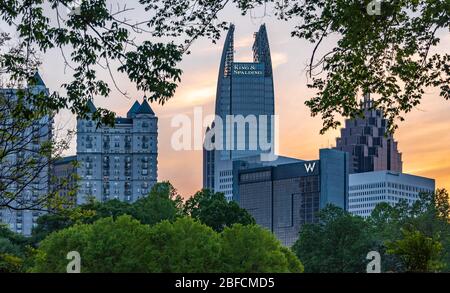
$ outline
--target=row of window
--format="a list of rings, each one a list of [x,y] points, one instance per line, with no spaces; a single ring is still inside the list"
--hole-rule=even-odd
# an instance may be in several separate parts
[[[379,196],[375,196],[361,197],[360,195],[356,194],[350,194],[349,199],[349,203],[356,202],[362,202],[371,201],[382,200],[391,199],[395,200],[400,199],[417,200],[419,198],[419,194],[409,194],[401,192],[397,192],[397,193],[392,192],[391,195],[386,195],[386,193],[382,193],[384,194]]]
[[[97,124],[90,120],[88,121],[81,121],[80,124],[81,126],[85,126],[86,127],[91,128],[95,126],[96,128]],[[139,123],[136,123],[136,125],[140,126],[143,128],[153,127],[153,122],[151,122],[143,121]],[[102,132],[108,133],[109,131],[109,129],[107,128],[102,130],[104,131]],[[127,130],[128,132],[130,131],[128,130]]]
[[[266,180],[270,180],[271,178],[271,171],[261,171],[263,172],[245,173],[240,175],[240,181],[242,182],[261,181]]]
[[[397,183],[385,182],[380,182],[382,183],[362,184],[363,185],[350,186],[349,189],[350,191],[363,190],[379,188],[387,188],[385,187],[401,190],[413,192],[425,192],[429,191],[428,189],[409,185]]]

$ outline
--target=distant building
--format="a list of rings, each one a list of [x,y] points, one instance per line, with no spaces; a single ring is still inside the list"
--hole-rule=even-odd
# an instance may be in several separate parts
[[[423,177],[389,171],[378,171],[355,174],[351,174],[349,178],[349,212],[365,218],[369,217],[377,204],[384,202],[393,205],[404,199],[409,204],[414,203],[418,198],[420,192],[434,192],[435,188],[435,180]]]
[[[234,62],[234,33],[235,27],[231,25],[226,38],[223,50],[219,71],[215,107],[215,113],[224,122],[222,135],[223,149],[203,150],[203,187],[218,192],[223,192],[229,201],[233,195],[229,184],[221,184],[225,180],[229,180],[232,172],[232,161],[244,157],[259,155],[264,152],[269,152],[273,151],[270,146],[273,142],[273,134],[271,119],[274,114],[274,90],[272,64],[267,33],[265,25],[261,26],[255,37],[253,48],[253,62]],[[258,126],[265,125],[267,133],[265,141],[269,143],[269,148],[263,150],[258,142],[262,132],[253,125],[247,124],[240,127],[235,125],[226,125],[227,116],[248,118],[251,114],[258,122]],[[235,143],[239,139],[246,144],[240,150]],[[237,128],[245,130],[245,135],[239,135]],[[261,116],[267,117],[266,121],[260,120]],[[227,149],[226,145],[234,146]],[[233,128],[233,132],[226,132]],[[251,146],[256,143],[256,147]],[[218,137],[214,138],[218,141]]]
[[[59,196],[65,198],[70,202],[74,204],[76,203],[76,193],[78,184],[77,177],[77,156],[68,156],[55,161],[52,167],[52,175],[51,184],[54,191],[58,192]]]
[[[5,133],[9,133],[17,139],[12,144],[11,140],[7,141],[1,141],[1,147],[7,153],[0,163],[0,184],[3,186],[8,186],[6,191],[14,194],[14,200],[8,204],[19,210],[7,209],[0,209],[0,223],[7,224],[12,231],[26,236],[30,236],[33,228],[36,224],[37,218],[41,215],[44,208],[41,204],[42,199],[47,196],[49,192],[50,168],[50,157],[44,156],[39,154],[42,145],[51,140],[53,129],[53,118],[49,116],[44,116],[35,121],[24,129],[17,128],[18,134],[11,133],[10,130],[14,132],[15,123],[11,115],[9,105],[13,104],[17,101],[19,89],[0,89],[1,103],[1,111],[4,116],[0,128],[4,128]],[[38,72],[34,76],[36,83],[23,92],[30,91],[33,95],[41,93],[49,94],[49,91]],[[20,177],[20,179],[12,176],[11,172]],[[33,210],[23,209],[33,207]],[[36,162],[35,164],[29,163],[32,161]]]
[[[341,137],[337,138],[336,149],[347,152],[351,155],[350,169],[351,173],[360,173],[386,170],[402,172],[402,156],[398,149],[398,145],[393,136],[387,132],[387,120],[385,119],[382,111],[378,109],[373,109],[373,101],[368,93],[361,104],[361,108],[364,112],[365,118],[349,119],[345,120],[345,128],[341,129]]]
[[[290,246],[298,239],[299,232],[303,224],[316,222],[319,210],[329,204],[347,209],[348,179],[349,172],[348,165],[348,153],[323,148],[320,152],[320,160],[310,161],[301,161],[271,166],[255,167],[255,164],[235,160],[233,171],[236,175],[234,180],[235,200],[254,217],[257,223],[273,232],[283,245]]]
[[[158,154],[157,139],[158,128],[157,124],[158,120],[145,97],[141,105],[137,100],[128,112],[126,118],[116,118],[114,127],[101,126],[97,128],[97,124],[91,120],[77,120],[77,158],[79,165],[77,172],[80,179],[77,200],[78,205],[84,203],[88,197],[93,197],[102,202],[112,199],[117,199],[127,202],[132,202],[147,195],[152,187],[157,181],[157,158]],[[97,110],[91,101],[89,106],[92,113]]]

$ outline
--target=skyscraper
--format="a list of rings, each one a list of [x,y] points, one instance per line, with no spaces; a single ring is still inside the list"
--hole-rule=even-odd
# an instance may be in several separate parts
[[[215,108],[216,117],[220,120],[223,127],[221,133],[215,133],[214,141],[217,146],[212,150],[204,150],[203,159],[203,187],[219,192],[225,193],[226,197],[231,200],[232,196],[232,161],[238,158],[253,156],[272,151],[271,147],[263,149],[260,144],[260,140],[267,141],[269,145],[273,145],[273,130],[271,120],[274,113],[274,91],[272,65],[269,44],[265,25],[261,26],[255,37],[253,48],[253,62],[234,62],[234,26],[231,25],[225,41],[219,71]],[[233,117],[237,120],[241,119],[242,124],[232,123],[227,123],[227,117]],[[207,132],[218,127],[217,120]],[[218,148],[219,140],[222,147]],[[240,148],[238,142],[242,143]]]
[[[235,200],[255,218],[256,223],[270,230],[280,240],[283,245],[290,246],[298,239],[299,232],[304,224],[317,222],[319,210],[330,204],[346,209],[348,189],[348,154],[337,150],[324,149],[320,151],[320,159],[313,161],[301,161],[273,166],[263,166],[237,160],[234,163],[234,174]]]
[[[407,174],[390,171],[376,171],[372,172],[353,174],[349,175],[349,207],[348,211],[356,215],[366,218],[370,216],[372,212],[378,204],[384,202],[393,205],[397,204],[401,200],[411,205],[419,199],[419,193],[423,192],[428,193],[434,192],[435,188],[435,180],[428,178]]]
[[[120,117],[115,119],[115,127],[106,126],[98,127],[94,121],[77,119],[77,159],[79,166],[77,170],[80,179],[77,200],[78,205],[84,203],[88,197],[94,197],[99,201],[106,201],[112,199],[117,199],[128,202],[132,202],[147,195],[152,187],[157,181],[157,125],[158,119],[145,98],[141,104],[136,101],[130,109],[125,118]],[[92,113],[97,110],[91,101],[89,105]]]
[[[361,108],[364,112],[364,118],[348,119],[345,122],[345,128],[341,129],[341,137],[337,138],[336,149],[347,152],[351,155],[350,169],[351,173],[359,173],[386,170],[402,172],[402,156],[398,149],[398,144],[395,140],[392,134],[387,132],[387,120],[385,119],[382,111],[378,109],[373,109],[373,101],[367,93],[361,103]]]
[[[15,117],[12,113],[18,105],[33,110],[33,105],[28,104],[28,95],[49,94],[49,91],[38,72],[37,72],[34,77],[35,83],[24,89],[0,89],[0,111],[2,115],[0,126],[2,133],[0,144],[2,151],[2,157],[0,163],[0,207],[8,205],[16,209],[0,209],[0,222],[8,225],[10,229],[20,234],[27,236],[31,235],[32,229],[36,224],[37,218],[43,213],[45,200],[49,192],[49,187],[51,163],[51,157],[45,147],[52,138],[53,126],[53,118],[43,114],[39,117],[35,117],[30,121],[23,117]]]

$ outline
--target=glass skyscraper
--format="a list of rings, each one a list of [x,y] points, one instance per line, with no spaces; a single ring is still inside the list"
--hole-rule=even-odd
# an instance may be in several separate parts
[[[301,161],[268,166],[236,160],[233,167],[234,179],[234,199],[253,216],[257,224],[271,231],[280,241],[284,246],[292,246],[298,238],[299,233],[304,224],[318,222],[318,212],[328,204],[332,204],[343,209],[347,209],[348,179],[348,153],[329,149],[321,149],[320,154],[320,159],[312,161]]]
[[[350,169],[351,173],[360,173],[386,170],[398,172],[402,172],[402,156],[398,149],[398,144],[394,139],[393,135],[386,131],[387,121],[380,109],[373,109],[373,101],[367,93],[361,103],[361,108],[364,113],[364,118],[348,119],[345,122],[345,128],[341,129],[341,137],[337,138],[336,149],[347,152],[351,155],[351,160]]]
[[[207,133],[216,127],[215,136],[213,140],[216,144],[214,149],[204,150],[203,161],[203,187],[219,192],[224,192],[228,199],[232,199],[232,161],[239,158],[259,155],[263,152],[272,152],[273,136],[272,118],[274,114],[274,94],[273,75],[269,44],[265,25],[260,26],[259,31],[255,33],[255,39],[253,47],[253,62],[234,62],[234,34],[235,28],[232,24],[226,37],[219,70],[216,98],[215,111],[216,116],[222,125],[221,131],[217,131],[218,123],[217,119]],[[243,123],[226,122],[230,117]],[[262,147],[260,141],[267,142],[266,146]],[[222,147],[218,147],[219,141]]]

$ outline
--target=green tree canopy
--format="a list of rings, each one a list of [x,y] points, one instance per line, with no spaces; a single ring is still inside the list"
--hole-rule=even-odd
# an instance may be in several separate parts
[[[150,245],[145,252],[145,256],[149,261],[149,267],[152,272],[176,272],[180,273],[211,272],[218,272],[221,266],[219,257],[220,243],[218,234],[209,227],[191,219],[192,218],[181,218],[172,223],[168,221],[164,221],[158,224],[153,227],[149,236],[150,241]]]
[[[51,233],[73,225],[77,223],[92,223],[102,218],[111,217],[114,219],[122,215],[129,215],[143,223],[152,225],[164,220],[172,220],[183,214],[182,204],[182,200],[172,185],[168,182],[161,182],[154,185],[148,196],[142,198],[131,204],[115,199],[104,202],[99,202],[92,199],[85,204],[75,208],[61,212],[53,213],[44,215],[38,218],[37,227],[33,229],[32,238],[32,242],[36,245],[48,235]]]
[[[26,238],[19,234],[10,231],[8,227],[0,224],[0,273],[13,272],[22,272],[24,269],[24,259],[26,256],[26,246],[28,242]]]
[[[337,207],[329,205],[320,212],[318,223],[304,225],[300,231],[299,238],[292,248],[305,267],[305,272],[365,272],[366,268],[366,257],[373,245],[369,232],[368,226],[363,218],[353,215]]]
[[[244,209],[240,208],[238,204],[234,201],[227,201],[223,193],[215,193],[207,189],[203,189],[187,200],[184,209],[185,213],[205,224],[211,227],[216,231],[221,232],[225,227],[229,227],[234,224],[239,223],[245,225],[250,225],[255,223],[255,221],[251,215]]]
[[[92,224],[78,224],[73,226],[51,234],[41,242],[36,255],[33,271],[38,272],[66,272],[66,267],[68,263],[66,257],[68,252],[75,251],[80,252],[81,258],[81,272],[148,272],[148,266],[142,254],[149,245],[148,236],[150,231],[150,227],[142,224],[128,216],[119,216],[115,221],[112,217],[101,219]]]
[[[156,183],[150,191],[149,195],[138,200],[132,204],[132,213],[133,217],[141,221],[141,223],[153,225],[163,220],[174,220],[183,214],[183,203],[182,199],[170,182],[163,182],[161,183]]]
[[[303,272],[303,266],[292,251],[282,246],[281,244],[271,232],[257,225],[246,225],[236,224],[231,227],[225,228],[221,234],[221,240],[222,244],[221,257],[224,272],[243,273],[288,273],[286,272],[298,273]]]
[[[58,49],[73,77],[64,87],[66,95],[53,94],[31,99],[36,106],[57,111],[68,106],[74,112],[83,118],[88,112],[87,101],[96,96],[109,96],[112,87],[117,87],[112,72],[116,70],[126,75],[137,89],[147,92],[150,100],[163,103],[173,96],[182,73],[178,66],[191,44],[200,37],[206,37],[216,41],[227,24],[220,19],[221,11],[233,4],[244,16],[257,8],[263,8],[266,16],[270,14],[281,20],[293,23],[291,35],[308,41],[314,44],[307,70],[310,79],[309,86],[316,90],[316,95],[306,102],[313,115],[321,115],[324,122],[323,131],[339,125],[336,113],[348,117],[363,115],[356,99],[358,92],[377,93],[380,97],[373,106],[383,109],[388,116],[390,131],[395,129],[397,120],[420,104],[426,87],[436,87],[443,98],[449,99],[450,53],[432,51],[440,41],[440,33],[448,32],[450,25],[450,5],[447,0],[363,1],[335,1],[323,0],[300,2],[296,0],[227,0],[207,1],[185,0],[140,0],[127,7],[109,8],[106,0],[85,0],[79,4],[74,0],[55,0],[44,10],[45,1],[8,0],[0,2],[0,18],[9,29],[17,33],[19,47],[12,51],[7,51],[0,56],[1,67],[10,73],[13,80],[32,82],[36,65],[26,66],[29,56]],[[112,113],[105,109],[98,109],[94,116],[112,124]],[[128,17],[127,12],[136,9],[147,12],[145,20],[136,20]],[[111,75],[112,83],[99,79],[99,70]],[[334,43],[331,49],[324,52],[321,47],[328,41]],[[137,42],[136,34],[148,34],[144,42]],[[51,15],[57,15],[57,21],[51,21]],[[381,9],[371,9],[379,3]]]
[[[303,268],[301,263],[291,251],[281,246],[280,242],[269,232],[255,225],[245,226],[238,224],[219,233],[207,226],[189,217],[182,217],[172,222],[165,220],[153,226],[143,224],[127,215],[112,218],[112,217],[101,219],[91,224],[78,224],[51,234],[41,242],[35,253],[33,272],[65,272],[68,261],[65,256],[71,251],[78,251],[81,256],[81,272],[88,272],[230,272],[301,272]]]
[[[389,254],[397,255],[403,262],[408,272],[430,272],[439,271],[443,266],[441,260],[442,244],[430,237],[425,236],[424,234],[418,231],[414,231],[402,230],[404,236],[399,240],[390,242],[386,242],[387,252]]]
[[[200,35],[204,32],[217,33],[223,25],[218,12],[227,6],[234,5],[245,15],[250,13],[254,8],[263,8],[266,18],[270,15],[293,24],[292,36],[314,43],[307,67],[309,81],[308,86],[316,90],[314,96],[306,102],[313,116],[320,115],[323,120],[322,132],[340,125],[339,116],[354,118],[363,115],[356,98],[359,93],[375,93],[380,97],[374,102],[374,107],[382,109],[388,118],[390,131],[396,129],[398,120],[403,120],[404,114],[413,110],[420,103],[426,87],[436,87],[444,99],[450,99],[450,55],[448,51],[433,52],[434,47],[440,42],[440,33],[448,33],[450,26],[450,4],[448,0],[362,1],[334,1],[326,0],[308,1],[286,0],[282,1],[270,0],[232,0],[206,1],[182,0],[174,2],[170,0],[152,1],[157,12],[152,24],[157,24],[161,36],[179,36],[193,31]]]
[[[405,201],[401,201],[393,206],[386,204],[380,204],[376,207],[368,221],[371,231],[379,246],[382,251],[387,270],[399,271],[408,270],[419,267],[423,269],[424,262],[414,265],[410,262],[420,259],[411,257],[407,262],[405,257],[399,258],[402,254],[392,252],[400,250],[390,250],[391,253],[387,253],[386,246],[396,244],[411,248],[413,243],[420,243],[425,244],[430,243],[429,248],[436,247],[438,242],[441,246],[441,251],[437,254],[433,254],[433,262],[442,264],[439,269],[445,271],[450,271],[450,209],[449,196],[447,190],[437,190],[436,192],[419,194],[419,199],[411,205]],[[429,268],[437,269],[439,266],[430,266]]]

